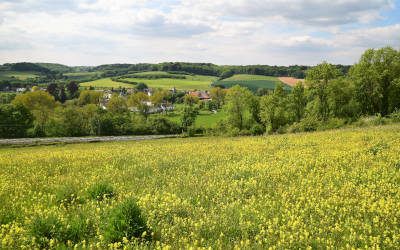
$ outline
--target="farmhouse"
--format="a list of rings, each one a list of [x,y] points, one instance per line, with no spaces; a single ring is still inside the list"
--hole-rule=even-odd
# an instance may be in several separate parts
[[[194,97],[196,97],[200,99],[198,100],[206,101],[210,101],[211,99],[210,95],[209,95],[208,91],[189,91],[188,94]]]

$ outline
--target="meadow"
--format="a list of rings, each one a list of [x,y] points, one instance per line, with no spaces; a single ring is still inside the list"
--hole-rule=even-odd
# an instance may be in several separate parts
[[[97,80],[81,83],[80,84],[81,87],[85,87],[104,88],[120,88],[118,87],[125,88],[133,88],[136,86],[133,84],[131,84],[114,81],[110,78],[102,78]]]
[[[264,88],[268,89],[273,90],[275,89],[276,85],[282,83],[277,77],[259,75],[237,74],[233,76],[213,83],[214,86],[223,86],[227,88],[229,88],[233,86],[238,85],[249,88],[251,90],[255,91],[260,88]],[[285,84],[284,85],[284,89],[290,90],[291,87]]]
[[[400,249],[400,125],[385,126],[272,136],[227,138],[217,137],[164,139],[151,141],[61,145],[0,149],[0,249],[23,248],[141,248],[161,248],[184,249],[191,247],[230,249],[258,249],[353,248]]]
[[[6,70],[8,71],[0,71],[0,80],[6,80],[11,78],[15,78],[19,80],[25,80],[29,78],[34,78],[39,77],[39,74],[37,72],[33,72],[27,71],[26,72],[12,71]]]
[[[158,71],[153,71],[149,72],[143,72],[132,74],[127,74],[125,77],[121,75],[120,79],[125,82],[132,82],[132,84],[114,81],[110,78],[105,78],[93,81],[85,82],[80,84],[80,86],[85,87],[91,86],[97,88],[112,88],[110,87],[118,88],[119,86],[127,88],[132,88],[138,83],[144,83],[151,88],[171,89],[174,87],[179,90],[191,90],[200,89],[205,90],[210,88],[212,83],[216,78],[216,77],[200,75],[180,74],[171,74],[166,72]],[[173,76],[179,76],[185,79],[167,78],[172,75]],[[156,75],[160,78],[154,79],[150,79],[151,77]],[[167,76],[164,78],[160,77],[164,75]]]

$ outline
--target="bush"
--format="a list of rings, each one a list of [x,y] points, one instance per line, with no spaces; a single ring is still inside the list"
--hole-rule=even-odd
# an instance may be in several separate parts
[[[46,217],[34,217],[30,225],[29,231],[32,236],[36,238],[38,244],[39,244],[40,248],[45,248],[48,246],[50,239],[55,239],[59,238],[59,235],[61,231],[61,223],[57,217],[53,215],[49,215]]]
[[[83,203],[83,202],[82,198],[79,198],[78,195],[78,191],[76,187],[72,185],[65,185],[67,186],[62,186],[57,189],[56,190],[55,197],[56,195],[56,201],[58,204],[69,205],[73,204],[74,203]]]
[[[94,225],[87,218],[87,217],[82,214],[78,213],[77,215],[73,215],[69,216],[67,220],[68,224],[67,226],[65,225],[64,224],[60,231],[57,235],[57,239],[62,242],[67,243],[68,241],[69,240],[75,243],[81,242],[83,239],[87,239],[94,235]]]
[[[400,122],[400,109],[395,110],[393,113],[391,113],[389,117],[390,117],[390,119],[394,122]]]
[[[64,223],[68,224],[63,224],[59,218],[54,215],[48,215],[44,217],[35,217],[31,222],[29,229],[30,234],[35,237],[40,248],[48,248],[50,240],[53,239],[66,244],[69,240],[75,243],[81,242],[83,239],[87,239],[93,236],[94,232],[94,226],[84,215],[79,213],[78,215],[68,215]]]
[[[165,118],[161,117],[151,117],[148,122],[148,125],[151,129],[154,135],[155,134],[179,134],[181,129],[179,125]]]
[[[303,132],[307,132],[316,131],[320,126],[321,122],[316,117],[312,116],[308,116],[304,118],[299,122],[293,124],[289,127],[287,129],[288,132],[292,133]]]
[[[324,130],[335,129],[343,127],[346,123],[347,122],[343,119],[337,118],[332,118],[325,122],[321,122],[320,126],[319,126],[318,130]]]
[[[106,199],[114,197],[116,194],[112,185],[108,183],[104,182],[100,182],[102,183],[97,183],[92,186],[88,189],[88,193],[89,197],[96,200],[101,201],[104,199]]]
[[[142,214],[140,209],[136,203],[134,199],[128,199],[110,211],[102,227],[105,239],[109,242],[114,242],[121,241],[125,237],[129,239],[136,238],[146,240],[150,240],[150,232],[146,224],[146,221]]]
[[[261,135],[265,132],[265,128],[261,125],[260,124],[256,124],[252,126],[250,130],[250,133],[253,135]]]

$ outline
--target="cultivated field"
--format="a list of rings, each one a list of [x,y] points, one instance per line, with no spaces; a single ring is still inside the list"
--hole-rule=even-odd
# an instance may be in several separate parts
[[[25,80],[29,78],[35,78],[39,76],[36,72],[24,72],[14,71],[10,71],[6,70],[8,71],[0,71],[0,80],[12,78],[15,78],[19,80]]]
[[[365,248],[400,249],[400,141],[399,124],[379,127],[322,132],[261,137],[166,139],[152,141],[99,143],[0,149],[0,248],[9,249],[19,248],[82,247],[102,248],[115,247],[170,247],[174,249],[185,249],[190,246],[223,249],[266,249],[270,247],[279,249],[332,248]],[[142,215],[138,211],[132,200],[136,200]],[[135,235],[142,239],[132,238],[126,235]]]
[[[272,90],[275,89],[276,85],[281,83],[281,81],[276,77],[269,76],[255,75],[242,74],[238,74],[231,77],[218,81],[213,84],[215,86],[224,86],[228,88],[233,86],[236,85],[240,85],[244,87],[246,87],[254,91],[260,88],[264,88]],[[286,90],[292,88],[288,85],[284,85]]]
[[[288,85],[293,87],[294,86],[299,82],[300,82],[304,83],[304,79],[300,79],[291,77],[278,77],[279,80],[284,83]]]
[[[152,88],[159,88],[170,89],[174,87],[180,90],[192,90],[199,89],[204,90],[209,89],[211,84],[216,78],[216,77],[200,75],[185,75],[175,74],[173,75],[185,77],[185,79],[163,78],[156,79],[138,78],[121,78],[124,80],[135,82],[141,82],[147,85]],[[153,74],[160,74],[172,75],[165,72],[146,72],[142,73],[138,73],[133,75],[148,77]]]
[[[117,88],[121,87],[128,88],[133,88],[136,86],[133,84],[131,84],[113,81],[111,78],[103,78],[97,80],[86,82],[80,84],[81,87],[85,87],[104,88]]]
[[[133,74],[129,74],[125,76],[121,76],[120,79],[124,81],[132,82],[132,84],[127,83],[123,83],[111,80],[111,78],[105,78],[93,81],[85,82],[80,84],[80,86],[85,87],[108,88],[114,87],[115,88],[119,87],[132,88],[138,83],[144,83],[151,88],[157,88],[170,89],[174,87],[180,90],[188,90],[203,89],[201,90],[209,89],[211,84],[217,77],[198,75],[170,74],[170,73],[159,71],[153,71],[151,72],[142,72]],[[151,79],[151,77],[156,75],[159,76],[166,76],[165,78],[161,78]],[[171,75],[184,78],[184,79],[167,78]],[[133,76],[135,77],[128,77]]]

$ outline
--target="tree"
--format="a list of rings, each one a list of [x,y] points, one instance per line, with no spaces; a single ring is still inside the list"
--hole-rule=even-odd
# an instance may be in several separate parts
[[[261,97],[260,106],[260,116],[262,121],[265,125],[267,129],[267,132],[274,132],[282,126],[287,125],[290,121],[287,105],[287,95],[284,90],[282,84],[278,84],[272,94]]]
[[[210,90],[210,96],[215,103],[216,103],[217,107],[217,109],[220,109],[222,106],[223,105],[226,94],[226,90],[223,89],[219,87],[215,87]]]
[[[59,96],[59,100],[62,104],[63,103],[67,100],[67,96],[66,95],[64,86],[61,86]]]
[[[317,106],[316,104],[317,109],[316,111],[318,116],[324,120],[324,121],[328,119],[329,114],[328,97],[328,92],[327,90],[329,82],[333,79],[337,78],[340,74],[339,70],[333,65],[326,62],[324,62],[310,69],[306,73],[306,83],[308,84],[308,88],[311,94],[316,100]]]
[[[169,94],[169,92],[167,90],[159,89],[158,90],[154,92],[150,99],[151,99],[152,104],[155,106],[161,106],[166,99]]]
[[[76,98],[78,95],[79,86],[78,85],[75,81],[72,81],[67,84],[67,89],[69,96],[70,99]]]
[[[90,104],[94,104],[98,105],[100,102],[103,95],[103,93],[99,91],[87,90],[83,90],[85,91],[81,91],[81,92],[78,99],[78,104],[82,106],[85,105]]]
[[[328,104],[330,112],[330,116],[341,118],[357,118],[359,115],[360,106],[355,97],[355,87],[353,83],[348,79],[344,78],[340,78],[332,81],[331,82],[328,87]]]
[[[59,95],[59,90],[57,84],[55,83],[50,83],[47,87],[47,89],[46,87],[48,93],[54,97],[57,101],[59,100],[58,93]]]
[[[45,125],[47,122],[52,111],[56,106],[56,102],[53,96],[48,93],[44,91],[38,90],[39,91],[25,93],[20,95],[17,95],[11,104],[18,105],[22,105],[26,108],[31,111],[35,119],[34,122],[34,134],[38,136],[45,136]]]
[[[246,112],[247,114],[249,111],[249,100],[251,99],[252,95],[250,91],[247,88],[236,85],[228,90],[225,98],[225,102],[226,102],[225,106],[227,113],[227,118],[228,124],[241,130],[244,128]]]
[[[381,49],[369,49],[364,53],[358,63],[353,66],[350,71],[350,77],[355,82],[357,99],[360,103],[362,108],[362,113],[367,114],[374,114],[378,112],[382,115],[386,115],[398,107],[395,103],[397,102],[399,97],[393,99],[391,93],[396,86],[396,82],[400,77],[400,52],[390,47],[386,47]]]
[[[183,114],[181,119],[181,123],[183,132],[186,131],[188,131],[188,128],[193,125],[194,125],[196,118],[198,114],[199,113],[197,108],[192,105],[185,105],[184,109],[183,110]]]
[[[191,106],[192,106],[198,103],[199,102],[199,98],[197,96],[189,95],[191,94],[186,94],[184,97],[184,104]]]
[[[112,97],[107,104],[107,110],[113,113],[124,113],[128,111],[128,108],[127,103],[125,99],[117,95],[113,95]]]
[[[300,121],[303,117],[305,112],[305,110],[307,103],[307,99],[306,97],[304,85],[300,82],[295,85],[295,86],[292,90],[291,94],[289,96],[289,107],[292,113],[293,117],[296,122]]]
[[[128,106],[136,108],[140,114],[147,118],[150,109],[149,104],[149,96],[146,94],[142,92],[138,92],[134,94],[133,94],[128,97]]]
[[[25,137],[27,134],[27,129],[31,128],[33,124],[33,116],[27,108],[22,105],[16,105],[6,104],[4,105],[0,105],[0,138],[12,138]]]

